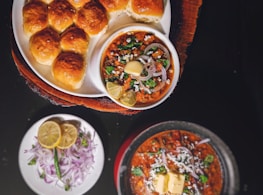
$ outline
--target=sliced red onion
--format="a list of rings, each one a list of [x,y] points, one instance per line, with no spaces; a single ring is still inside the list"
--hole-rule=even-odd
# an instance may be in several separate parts
[[[196,145],[198,145],[209,142],[211,140],[208,138],[206,138],[202,140],[197,143]]]
[[[159,86],[158,84],[153,90],[152,88],[152,92],[156,92],[162,89],[165,85],[166,79],[167,81],[167,76],[166,71],[164,67],[163,66],[161,70],[162,80],[160,84],[159,82]],[[152,74],[155,75],[155,74],[156,73]]]
[[[165,58],[168,60],[168,64],[167,65],[166,70],[168,70],[170,66],[170,54],[167,48],[163,45],[159,43],[153,43],[149,45],[145,48],[144,52],[147,56],[147,52],[154,47],[160,48],[164,53]]]
[[[47,183],[55,183],[59,187],[65,187],[65,185],[69,185],[70,187],[74,187],[78,185],[82,184],[86,177],[89,173],[90,169],[92,169],[94,164],[94,154],[93,152],[96,147],[94,143],[92,138],[82,130],[78,130],[83,134],[82,138],[78,137],[76,142],[74,145],[67,149],[62,150],[58,150],[59,162],[62,178],[59,180],[56,174],[54,163],[53,152],[51,150],[44,148],[38,143],[37,138],[35,138],[35,145],[31,149],[25,150],[25,153],[29,153],[33,155],[28,160],[36,159],[37,172],[42,176],[44,172],[44,181]],[[87,148],[81,144],[81,139],[85,138],[88,144]]]

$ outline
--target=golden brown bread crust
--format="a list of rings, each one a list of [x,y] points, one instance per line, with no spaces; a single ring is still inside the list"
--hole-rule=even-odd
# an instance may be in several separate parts
[[[23,26],[25,34],[30,37],[30,36],[39,31],[47,27],[48,25],[48,9],[46,4],[42,2],[38,1],[32,1],[28,3],[23,7]]]
[[[142,14],[152,16],[162,16],[164,11],[164,4],[163,0],[131,0],[131,5],[134,12],[138,14]]]
[[[85,55],[87,51],[89,43],[88,35],[86,34],[84,30],[74,25],[64,31],[61,35],[60,43],[61,47],[62,50],[67,51],[71,51]]]
[[[82,84],[85,74],[86,67],[85,64],[84,57],[80,54],[79,54],[72,52],[61,52],[55,60],[52,66],[52,73],[54,78],[59,84],[68,89],[73,90],[80,88]]]
[[[99,0],[99,1],[104,7],[108,12],[114,12],[123,11],[125,10],[128,3],[128,0]]]
[[[76,25],[83,29],[89,36],[93,36],[98,34],[106,29],[108,25],[108,18],[106,9],[98,2],[94,1],[91,1],[87,3],[78,11],[76,18]]]
[[[48,6],[48,20],[50,25],[56,30],[60,32],[64,31],[67,28],[73,24],[75,15],[76,13],[76,9],[66,0],[53,0]]]
[[[29,49],[36,61],[40,63],[41,64],[47,65],[51,65],[61,50],[60,47],[60,37],[58,33],[53,29],[49,27],[46,28],[32,35],[29,41]]]
[[[83,6],[87,3],[91,1],[92,0],[67,0],[77,9],[78,9]]]
[[[127,8],[127,13],[137,20],[145,22],[159,22],[164,12],[164,0],[129,0]]]

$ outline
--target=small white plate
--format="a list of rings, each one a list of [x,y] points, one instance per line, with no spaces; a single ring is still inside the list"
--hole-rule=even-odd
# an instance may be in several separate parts
[[[51,74],[51,70],[50,66],[42,65],[36,62],[33,57],[29,50],[29,38],[25,34],[23,30],[23,18],[22,11],[24,4],[25,0],[14,0],[12,10],[12,24],[14,36],[20,52],[26,62],[32,70],[38,77],[51,86],[56,89],[65,93],[76,96],[83,97],[101,97],[106,95],[97,85],[100,78],[94,76],[92,70],[91,72],[90,66],[97,66],[97,64],[92,64],[92,53],[95,46],[97,42],[103,34],[98,35],[90,39],[89,46],[87,54],[87,70],[85,78],[82,86],[78,90],[72,91],[63,88],[57,85],[54,79]],[[171,23],[171,9],[170,0],[164,0],[165,8],[164,14],[160,22],[161,23],[154,24],[154,27],[160,31],[168,37],[169,35]],[[108,28],[107,32],[111,31],[118,27],[122,25],[126,25],[130,23],[134,23],[135,21],[125,13],[122,14],[111,19],[110,19]]]
[[[104,150],[102,142],[99,136],[93,127],[89,123],[82,119],[76,116],[67,114],[55,114],[43,118],[38,121],[34,124],[29,129],[22,140],[19,150],[19,155],[18,157],[20,170],[23,177],[28,186],[36,193],[40,195],[78,195],[83,194],[91,189],[95,184],[98,180],[102,172],[104,165]],[[53,118],[59,118],[63,120],[71,120],[78,122],[80,126],[80,128],[88,132],[94,136],[94,142],[96,146],[94,153],[94,160],[95,162],[93,166],[90,170],[86,178],[82,184],[76,187],[73,187],[71,191],[66,191],[62,188],[55,186],[55,184],[49,184],[45,183],[43,179],[40,178],[38,174],[35,166],[29,166],[28,164],[29,160],[28,160],[31,154],[24,153],[25,149],[30,149],[34,143],[34,138],[37,134],[39,126],[45,121]]]

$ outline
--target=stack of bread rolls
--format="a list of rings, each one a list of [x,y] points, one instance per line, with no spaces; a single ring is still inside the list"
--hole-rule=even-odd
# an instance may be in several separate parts
[[[89,46],[90,37],[91,38],[105,32],[107,30],[109,22],[112,18],[112,13],[126,13],[137,21],[144,22],[159,22],[163,14],[164,10],[163,0],[26,0],[23,9],[23,27],[25,35],[29,38],[29,50],[36,61],[40,64],[46,65],[51,67],[51,73],[55,81],[64,88],[71,90],[79,89],[82,85],[84,79],[87,66],[87,53]]]

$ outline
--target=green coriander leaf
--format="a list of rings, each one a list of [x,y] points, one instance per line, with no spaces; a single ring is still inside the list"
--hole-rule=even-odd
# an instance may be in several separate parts
[[[134,169],[133,167],[131,171],[133,175],[138,176],[142,176],[143,174],[143,172],[141,168],[139,167],[134,167]]]

